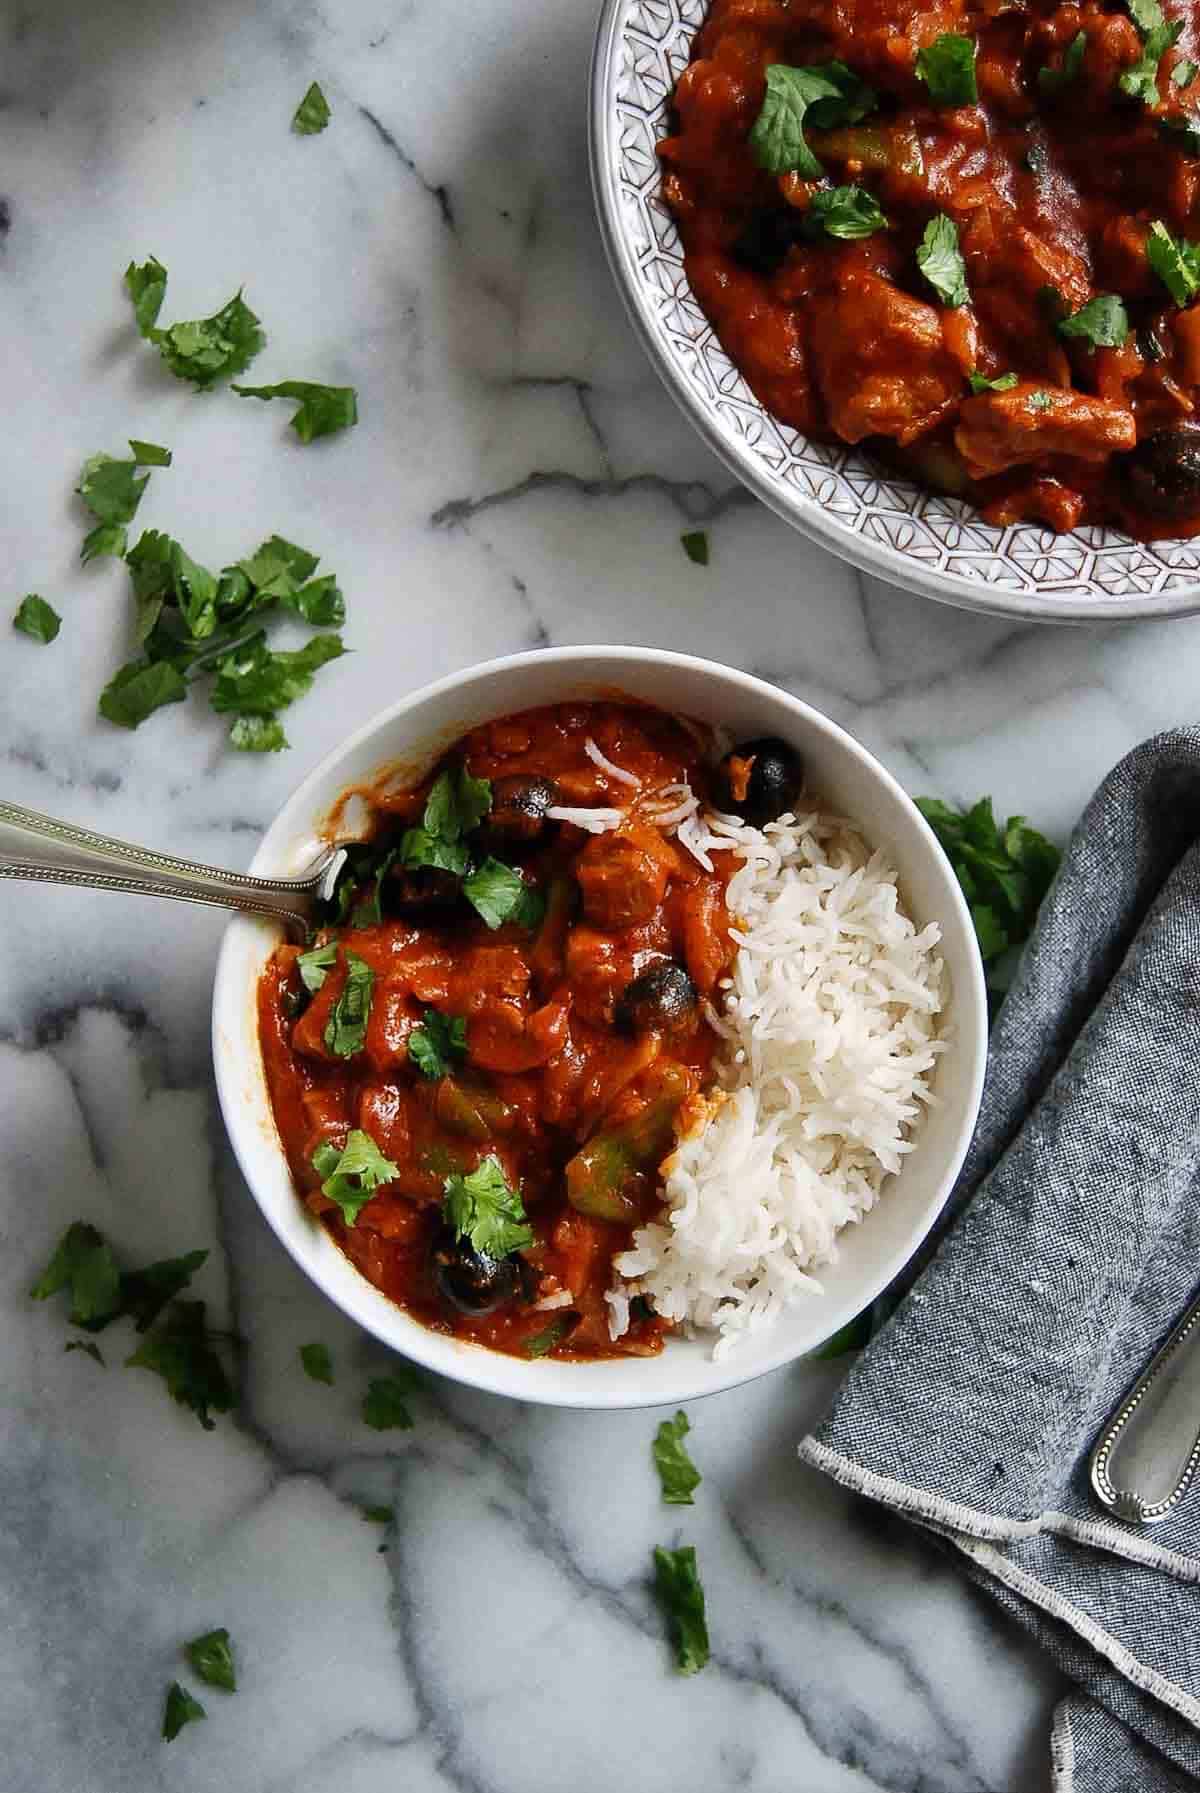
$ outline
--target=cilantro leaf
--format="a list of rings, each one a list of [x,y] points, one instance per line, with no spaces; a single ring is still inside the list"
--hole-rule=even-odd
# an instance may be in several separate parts
[[[324,1043],[335,1057],[347,1059],[363,1050],[372,1003],[374,973],[369,965],[353,952],[346,950],[347,977],[344,987],[334,1003],[324,1031]]]
[[[692,1674],[702,1669],[709,1659],[709,1645],[704,1594],[697,1572],[695,1547],[686,1546],[678,1549],[655,1548],[653,1554],[655,1569],[655,1592],[667,1618],[669,1631],[676,1650],[677,1665],[681,1674]]]
[[[102,1367],[106,1367],[105,1360],[97,1344],[92,1340],[70,1340],[64,1346],[64,1353],[76,1351],[84,1352]]]
[[[917,264],[929,284],[948,307],[957,308],[969,301],[965,264],[958,245],[958,230],[953,220],[943,213],[938,213],[928,224],[916,253]]]
[[[973,395],[989,391],[1002,392],[1010,390],[1018,384],[1018,375],[1014,372],[1007,372],[992,379],[988,378],[973,370],[967,377]]]
[[[1183,21],[1167,24],[1159,0],[1128,0],[1128,9],[1143,40],[1142,56],[1137,63],[1123,70],[1118,78],[1117,87],[1122,94],[1139,101],[1152,111],[1159,106],[1158,67],[1162,57],[1174,44],[1182,33]]]
[[[148,1333],[140,1347],[126,1361],[129,1366],[146,1368],[162,1377],[173,1400],[193,1411],[206,1431],[214,1429],[209,1409],[226,1413],[233,1405],[234,1393],[223,1366],[212,1348],[205,1325],[205,1301],[174,1302],[165,1321],[155,1331]]]
[[[183,701],[187,693],[187,685],[177,668],[166,662],[152,663],[146,659],[128,663],[115,674],[101,694],[98,705],[99,714],[117,726],[135,729],[156,710],[165,705]]]
[[[1127,9],[1138,30],[1140,36],[1144,39],[1165,22],[1165,17],[1159,0],[1128,0]]]
[[[362,1505],[359,1510],[364,1521],[387,1526],[395,1521],[395,1510],[393,1506],[387,1505]]]
[[[679,540],[687,557],[693,564],[708,567],[710,559],[709,539],[706,531],[699,530],[682,533]]]
[[[324,983],[329,970],[337,963],[338,943],[334,940],[299,955],[296,962],[301,979],[306,989],[314,994],[320,990]]]
[[[250,715],[236,717],[230,726],[229,737],[230,744],[236,751],[255,752],[277,752],[287,750],[290,745],[281,723],[276,719]]]
[[[492,857],[488,857],[463,880],[463,893],[490,929],[496,929],[508,921],[515,921],[531,927],[538,923],[540,905],[536,891],[523,880],[519,873]]]
[[[1186,307],[1200,291],[1200,246],[1185,239],[1173,237],[1160,219],[1151,224],[1146,244],[1146,256],[1152,270],[1165,287],[1178,307]]]
[[[813,194],[804,217],[805,223],[831,237],[844,240],[858,240],[887,227],[888,222],[873,194],[858,185],[846,185],[828,189],[822,189]]]
[[[236,1692],[236,1674],[228,1629],[219,1628],[193,1639],[184,1646],[185,1653],[192,1669],[205,1683],[231,1693]]]
[[[1053,96],[1076,81],[1081,71],[1088,41],[1086,32],[1080,30],[1072,40],[1066,51],[1060,68],[1043,67],[1038,71],[1037,80],[1039,91],[1044,96]]]
[[[220,379],[241,373],[266,343],[258,318],[238,293],[210,318],[180,322],[163,329],[157,322],[165,294],[168,270],[153,257],[140,266],[130,263],[123,280],[134,309],[136,324],[144,339],[155,345],[171,372],[205,390]]]
[[[350,387],[337,387],[314,382],[290,380],[268,386],[256,387],[234,384],[232,389],[240,395],[266,401],[278,398],[298,400],[298,407],[290,419],[290,424],[302,443],[307,444],[318,438],[334,434],[355,425],[358,421],[356,388]]]
[[[916,803],[950,860],[970,908],[985,965],[1024,941],[1032,930],[1039,908],[1057,871],[1059,850],[1019,816],[1011,817],[1002,828],[996,823],[990,798],[983,798],[968,811],[958,811],[936,799],[920,798]]]
[[[52,642],[60,631],[61,617],[39,594],[30,593],[23,598],[14,615],[12,627],[45,645]]]
[[[30,1291],[32,1299],[44,1300],[64,1289],[68,1290],[71,1302],[69,1317],[71,1323],[89,1330],[100,1330],[121,1311],[120,1274],[110,1246],[95,1227],[77,1220],[63,1234],[47,1266]]]
[[[465,1058],[467,1051],[465,1019],[460,1016],[448,1017],[431,1008],[424,1010],[423,1023],[408,1036],[407,1046],[409,1058],[427,1079],[436,1080],[447,1074],[452,1058]]]
[[[177,1258],[157,1261],[140,1270],[122,1272],[120,1279],[120,1312],[133,1318],[137,1332],[146,1332],[155,1322],[164,1308],[189,1285],[192,1277],[206,1261],[209,1254],[206,1249],[198,1249]]]
[[[693,1493],[703,1478],[692,1462],[683,1441],[690,1428],[686,1413],[680,1409],[672,1420],[664,1420],[658,1427],[653,1446],[653,1456],[660,1480],[663,1501],[667,1504],[694,1504]]]
[[[503,1166],[497,1157],[489,1155],[469,1174],[451,1174],[445,1181],[444,1216],[459,1239],[467,1239],[477,1253],[501,1259],[533,1244],[533,1233],[528,1224],[519,1191],[510,1188]]]
[[[473,777],[463,765],[452,771],[443,772],[435,782],[428,796],[422,823],[429,833],[447,840],[455,840],[472,831],[492,809],[492,790],[490,781]]]
[[[241,648],[220,659],[211,696],[212,707],[219,713],[232,712],[269,718],[310,691],[315,673],[328,662],[342,656],[346,650],[338,634],[316,635],[299,650],[272,652],[261,633]]]
[[[134,309],[135,321],[139,331],[146,340],[154,341],[156,323],[164,299],[168,277],[166,268],[152,256],[141,267],[131,261],[124,275],[124,284]]]
[[[978,97],[975,67],[976,45],[972,38],[952,33],[942,33],[929,45],[919,51],[916,60],[916,76],[928,86],[931,101],[938,107],[953,108],[976,104]]]
[[[308,624],[315,627],[338,627],[345,621],[345,605],[343,595],[334,575],[325,575],[310,581],[295,592],[281,597],[284,607],[295,611]]]
[[[1193,83],[1200,72],[1200,63],[1185,58],[1176,63],[1171,74],[1172,83],[1179,88],[1184,89]]]
[[[400,1363],[392,1376],[370,1380],[362,1408],[362,1416],[364,1423],[376,1430],[413,1428],[413,1420],[406,1403],[408,1398],[420,1390],[421,1382],[419,1374],[412,1366]]]
[[[328,1347],[319,1341],[301,1345],[299,1355],[305,1372],[310,1379],[329,1385],[333,1385],[334,1379],[332,1359]]]
[[[147,472],[138,477],[139,465],[136,460],[119,460],[106,454],[96,454],[85,462],[76,491],[97,521],[97,526],[85,538],[80,555],[82,563],[108,554],[119,558],[124,554],[127,543],[126,527],[134,518],[150,476]]]
[[[1130,328],[1128,316],[1123,303],[1117,295],[1101,294],[1092,299],[1078,311],[1059,321],[1057,329],[1060,336],[1085,340],[1094,348],[1100,346],[1121,347],[1128,337]]]
[[[564,1315],[554,1318],[547,1327],[537,1333],[522,1340],[521,1349],[527,1357],[536,1359],[548,1355],[573,1329],[578,1317],[574,1315],[568,1316]]]
[[[171,1683],[167,1692],[161,1733],[164,1740],[171,1741],[177,1737],[184,1726],[191,1721],[208,1717],[205,1708],[177,1681]]]
[[[293,115],[292,128],[297,134],[308,135],[320,133],[327,127],[331,116],[330,107],[319,84],[315,80],[307,90]]]
[[[773,175],[794,171],[809,179],[818,179],[824,169],[808,145],[804,133],[806,124],[820,130],[857,122],[877,107],[877,96],[840,61],[800,68],[775,63],[766,68],[766,90],[762,108],[748,140],[759,165]]]
[[[402,839],[398,857],[404,865],[415,868],[426,866],[447,871],[458,876],[464,875],[469,863],[469,852],[463,841],[450,841],[431,834],[425,827],[407,829]]]
[[[140,466],[148,466],[171,467],[173,459],[172,452],[163,447],[136,439],[129,439],[129,445],[136,463]]]
[[[341,1151],[329,1142],[320,1144],[312,1154],[312,1165],[322,1179],[322,1193],[339,1206],[346,1225],[354,1226],[361,1210],[380,1187],[394,1180],[399,1175],[398,1167],[383,1156],[372,1137],[364,1131],[355,1128],[348,1133],[346,1145]]]
[[[254,554],[238,563],[238,570],[244,573],[260,598],[292,598],[315,571],[320,557],[276,534],[262,544]]]

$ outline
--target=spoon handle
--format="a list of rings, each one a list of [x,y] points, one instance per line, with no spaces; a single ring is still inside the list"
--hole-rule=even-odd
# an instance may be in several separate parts
[[[1200,1467],[1200,1297],[1194,1301],[1153,1361],[1115,1409],[1094,1447],[1090,1465],[1093,1492],[1103,1507],[1133,1524],[1152,1525],[1167,1518],[1185,1496]]]
[[[0,879],[19,879],[89,887],[225,907],[279,919],[293,931],[303,934],[312,922],[317,901],[330,895],[343,855],[339,849],[328,848],[301,878],[264,878],[202,864],[119,840],[0,800]],[[53,849],[48,859],[31,859],[27,854],[33,842]]]

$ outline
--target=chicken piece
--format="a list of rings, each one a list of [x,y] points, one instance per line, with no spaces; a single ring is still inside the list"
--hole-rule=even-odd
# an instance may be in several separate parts
[[[915,429],[924,418],[937,422],[939,411],[962,392],[962,373],[943,342],[941,318],[936,308],[908,295],[877,274],[857,271],[845,277],[839,291],[816,301],[812,307],[809,339],[816,382],[824,398],[833,430],[851,445],[875,434],[911,440]]]
[[[411,997],[407,975],[401,974],[376,981],[366,1032],[364,1049],[366,1058],[374,1069],[383,1072],[404,1063],[407,1058],[407,1039],[421,1020],[421,1010]]]
[[[647,922],[659,907],[665,894],[673,862],[661,837],[653,830],[629,823],[623,829],[593,837],[580,855],[576,865],[576,876],[581,890],[584,912],[588,920],[601,929],[619,929]]]
[[[364,1085],[358,1097],[358,1127],[371,1135],[384,1157],[400,1166],[409,1157],[411,1146],[411,1127],[405,1093],[398,1083],[384,1078]]]
[[[469,1050],[472,1063],[485,1070],[504,1073],[518,1073],[538,1068],[559,1054],[567,1042],[570,1005],[570,993],[561,993],[528,1016],[514,1003],[490,1000],[472,1019],[469,1034]]]
[[[1094,462],[1102,462],[1111,454],[1132,449],[1137,439],[1133,412],[1072,389],[1044,388],[1025,381],[1005,392],[980,394],[963,402],[954,441],[974,477],[983,477],[1054,454]]]

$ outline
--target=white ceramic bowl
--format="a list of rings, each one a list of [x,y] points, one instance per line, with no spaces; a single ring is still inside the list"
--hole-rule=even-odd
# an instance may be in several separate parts
[[[930,829],[893,778],[843,730],[790,695],[740,672],[684,655],[645,649],[586,647],[538,651],[465,670],[405,698],[356,732],[307,778],[270,827],[250,868],[257,875],[295,874],[314,856],[327,816],[342,793],[398,761],[421,772],[463,732],[487,720],[534,706],[617,691],[728,729],[736,739],[775,733],[793,742],[805,758],[813,791],[860,824],[869,840],[887,848],[897,867],[903,894],[916,924],[940,923],[951,989],[947,1018],[956,1047],[939,1062],[935,1083],[938,1104],[923,1121],[916,1147],[874,1211],[846,1234],[838,1263],[821,1274],[825,1290],[715,1364],[703,1340],[671,1340],[660,1356],[578,1364],[517,1360],[428,1330],[386,1299],[346,1259],[297,1197],[273,1123],[257,1038],[254,994],[259,975],[278,938],[273,925],[246,916],[233,920],[223,941],[215,981],[213,1031],[217,1084],[226,1124],[245,1179],[269,1223],[303,1270],[347,1314],[406,1357],[466,1384],[528,1400],[563,1406],[624,1408],[683,1401],[746,1381],[815,1349],[869,1303],[908,1260],[944,1204],[970,1139],[980,1098],[986,1051],[986,994],[973,928],[956,879]]]
[[[691,292],[674,221],[661,198],[656,142],[667,133],[670,99],[710,0],[603,0],[592,68],[590,119],[592,178],[600,225],[616,281],[636,330],[662,379],[690,420],[736,475],[783,518],[842,558],[883,579],[953,605],[1036,620],[1109,621],[1187,613],[1200,609],[1200,540],[1141,544],[1116,531],[1089,528],[1064,536],[1030,523],[1000,529],[985,524],[969,505],[920,489],[843,445],[811,442],[767,413],[725,353]]]

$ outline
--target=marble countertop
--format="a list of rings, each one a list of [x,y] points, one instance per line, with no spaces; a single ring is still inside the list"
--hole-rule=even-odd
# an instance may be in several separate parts
[[[1195,714],[1200,621],[1077,631],[1011,625],[922,602],[861,577],[793,534],[735,487],[660,391],[631,336],[601,255],[586,179],[584,96],[595,0],[257,0],[0,0],[0,281],[5,402],[0,495],[10,605],[35,588],[64,614],[52,649],[9,636],[0,691],[5,797],[200,858],[243,865],[286,792],[348,728],[417,683],[480,658],[542,644],[608,640],[686,647],[771,677],[849,726],[909,787],[965,801],[985,792],[1061,837],[1102,773],[1141,736]],[[543,1412],[438,1384],[417,1399],[414,1430],[379,1436],[356,1417],[363,1380],[387,1358],[308,1286],[267,1231],[233,1167],[215,1106],[206,1030],[219,917],[125,899],[13,886],[1,892],[3,1253],[0,1263],[0,1716],[6,1793],[182,1793],[224,1785],[243,1793],[546,1793],[750,1788],[753,1793],[1025,1793],[1044,1785],[1053,1675],[936,1554],[799,1468],[793,1446],[837,1383],[837,1365],[799,1366],[694,1408],[694,1446],[707,1478],[685,1528],[702,1556],[716,1655],[702,1678],[674,1677],[646,1589],[649,1549],[682,1529],[657,1500],[647,1451],[656,1416]],[[193,701],[128,734],[96,720],[96,693],[129,649],[129,596],[117,565],[77,566],[83,518],[70,492],[84,457],[133,435],[173,446],[175,466],[155,475],[138,522],[173,532],[206,564],[224,565],[276,530],[321,552],[348,594],[347,658],[291,716],[292,752],[267,759],[231,754],[218,720]],[[241,1411],[206,1434],[148,1378],[63,1354],[63,1315],[26,1297],[49,1243],[78,1215],[140,1259],[210,1247],[197,1287],[246,1341]],[[171,269],[167,316],[203,316],[242,282],[271,339],[252,377],[353,381],[362,396],[359,429],[306,450],[288,434],[286,409],[191,393],[134,339],[118,280],[126,261],[154,253]],[[167,1750],[156,1731],[181,1640],[220,1624],[235,1635],[243,1684]],[[334,106],[330,130],[307,141],[288,132],[291,110],[315,76]],[[340,1372],[333,1389],[305,1381],[297,1345],[326,1340]],[[712,567],[692,567],[678,540],[689,526],[709,529]],[[396,1506],[386,1535],[357,1517],[361,1499]]]

